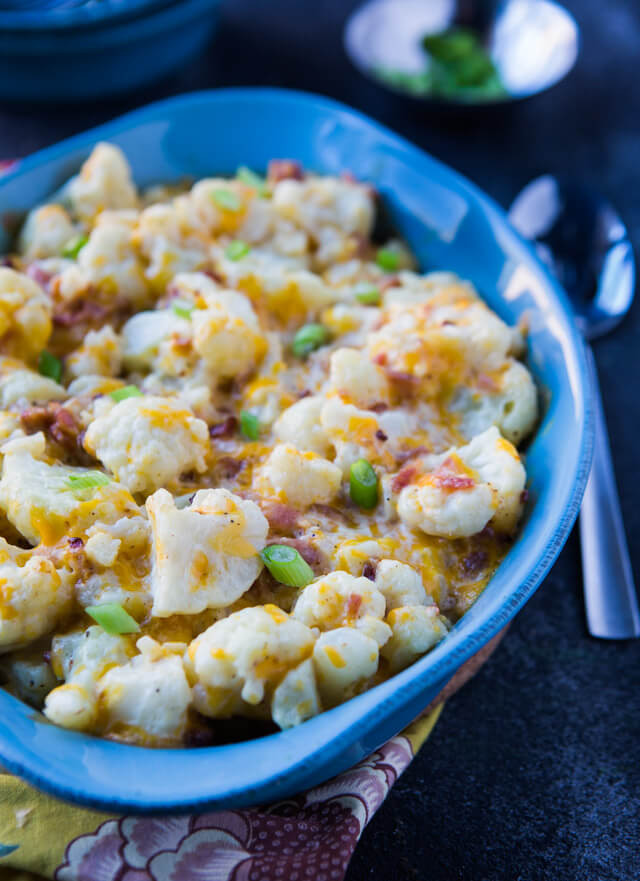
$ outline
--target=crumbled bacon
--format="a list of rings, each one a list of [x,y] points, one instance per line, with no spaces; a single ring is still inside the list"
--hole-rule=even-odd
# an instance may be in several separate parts
[[[377,402],[372,405],[369,409],[370,410],[377,413],[382,413],[389,409],[389,405],[384,402]]]
[[[397,461],[403,464],[410,460],[428,453],[429,451],[427,447],[422,445],[411,449],[398,452],[396,455]]]
[[[48,287],[52,277],[52,274],[45,271],[41,267],[34,263],[29,266],[26,271],[27,275],[44,289],[48,291]]]
[[[456,467],[456,463],[449,457],[443,461],[436,471],[431,476],[431,482],[440,489],[447,491],[469,490],[475,487],[476,483],[473,478],[459,472]]]
[[[380,366],[386,366],[388,359],[387,352],[381,352],[373,357],[373,361]]]
[[[51,439],[70,452],[76,452],[80,447],[80,440],[81,428],[72,413],[57,402],[49,402],[45,405],[34,405],[25,409],[21,414],[21,420],[23,427],[27,433],[34,433],[40,431],[46,432]]]
[[[362,576],[374,582],[377,569],[377,561],[373,560],[369,560],[365,562],[363,567]]]
[[[305,176],[302,166],[298,161],[287,159],[274,159],[269,161],[267,177],[269,183],[274,184],[286,179],[303,180]]]
[[[399,493],[404,488],[411,483],[418,473],[418,468],[414,465],[406,465],[394,476],[391,482],[391,488],[394,493]]]
[[[209,434],[211,438],[222,437],[232,435],[237,430],[238,422],[237,418],[231,414],[221,422],[209,427]]]
[[[394,275],[387,275],[382,278],[382,280],[377,283],[377,287],[380,292],[383,293],[387,290],[392,287],[401,286],[401,281],[398,275],[392,274]]]
[[[232,479],[244,468],[245,462],[229,456],[219,458],[216,464],[216,466],[222,478],[228,480]]]
[[[486,551],[481,549],[475,549],[460,560],[460,568],[464,576],[468,578],[477,577],[480,573],[486,569],[488,562],[488,555]]]
[[[53,320],[56,325],[63,327],[73,327],[77,325],[85,323],[90,324],[94,323],[99,324],[105,322],[108,312],[105,307],[94,301],[84,298],[79,298],[73,301],[60,311],[54,311]]]
[[[388,435],[381,429],[377,429],[375,433],[375,436],[379,441],[384,442],[388,440]]]
[[[266,499],[260,499],[259,502],[262,512],[268,521],[271,529],[278,533],[290,534],[298,527],[299,523],[300,512],[295,508],[282,502]]]
[[[315,574],[318,574],[323,567],[324,559],[321,553],[309,540],[302,538],[297,538],[286,536],[275,536],[269,539],[269,544],[282,544],[296,549],[307,563],[313,569]]]
[[[347,602],[347,615],[352,618],[356,617],[362,604],[363,599],[361,595],[353,593],[349,595]]]
[[[84,544],[82,538],[78,537],[69,537],[68,540],[69,547],[74,550],[77,550],[83,547]]]
[[[498,387],[495,382],[493,378],[484,373],[479,373],[476,380],[478,388],[490,392],[494,392],[498,391]]]

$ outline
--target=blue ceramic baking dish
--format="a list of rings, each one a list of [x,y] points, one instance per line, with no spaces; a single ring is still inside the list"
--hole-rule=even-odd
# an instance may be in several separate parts
[[[530,498],[519,538],[479,600],[435,650],[392,679],[297,728],[244,743],[187,750],[153,750],[106,741],[52,726],[36,711],[0,690],[0,761],[12,771],[59,797],[112,811],[167,812],[250,805],[283,797],[322,781],[349,767],[399,731],[426,706],[461,664],[498,632],[533,594],[559,552],[576,517],[590,464],[591,432],[583,345],[573,325],[566,296],[491,200],[453,171],[365,116],[329,100],[299,93],[268,89],[239,89],[196,93],[152,105],[24,159],[0,184],[0,211],[3,221],[43,200],[75,172],[96,141],[108,138],[125,150],[139,185],[182,177],[234,172],[239,163],[261,170],[270,157],[292,157],[320,173],[337,174],[348,169],[376,185],[390,209],[392,219],[409,242],[424,269],[448,268],[473,281],[493,308],[510,323],[529,315],[529,361],[546,398],[541,424],[527,452]]]

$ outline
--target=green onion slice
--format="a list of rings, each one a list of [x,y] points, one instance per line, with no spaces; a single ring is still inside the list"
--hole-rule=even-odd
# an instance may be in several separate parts
[[[191,315],[195,308],[193,304],[180,300],[176,300],[172,302],[172,310],[175,315],[181,318],[190,319]]]
[[[295,587],[304,587],[313,580],[314,574],[312,569],[296,549],[285,545],[274,544],[263,549],[259,554],[272,576],[279,582],[285,585]]]
[[[40,354],[38,360],[38,370],[41,375],[49,378],[59,383],[61,379],[63,369],[61,360],[44,349]]]
[[[110,396],[114,401],[119,402],[128,398],[142,396],[142,393],[136,385],[128,385],[110,392]]]
[[[381,293],[377,288],[373,287],[372,288],[356,292],[355,297],[358,302],[364,305],[379,305],[381,301]]]
[[[96,621],[107,634],[116,635],[138,632],[140,628],[136,620],[118,603],[106,603],[98,605],[90,606],[85,608],[86,613]]]
[[[240,211],[242,204],[238,195],[234,191],[227,189],[219,188],[212,191],[211,196],[212,201],[220,208],[226,211],[236,213]]]
[[[70,474],[67,479],[67,485],[73,492],[97,488],[107,485],[111,482],[109,478],[101,472],[93,470],[89,470],[84,473],[78,473]]]
[[[225,256],[232,261],[238,261],[247,255],[251,250],[249,245],[245,242],[241,240],[234,240],[225,248]]]
[[[242,410],[240,414],[240,429],[241,433],[247,440],[254,441],[258,440],[260,432],[260,424],[257,416],[251,412]]]
[[[398,270],[400,257],[398,252],[390,248],[379,248],[376,254],[376,264],[386,271],[392,272]]]
[[[292,343],[292,352],[298,357],[303,358],[307,357],[310,353],[329,341],[329,333],[327,328],[321,324],[313,323],[305,325],[297,331]]]
[[[351,465],[350,472],[350,495],[353,502],[363,509],[369,510],[375,507],[378,501],[378,478],[371,464],[366,459],[360,459]]]
[[[83,235],[78,235],[69,240],[64,246],[62,250],[62,256],[71,259],[75,259],[84,246],[88,243],[88,238]]]
[[[236,175],[237,179],[256,190],[260,196],[264,198],[269,195],[269,190],[264,178],[257,174],[246,166],[240,166],[237,170]]]

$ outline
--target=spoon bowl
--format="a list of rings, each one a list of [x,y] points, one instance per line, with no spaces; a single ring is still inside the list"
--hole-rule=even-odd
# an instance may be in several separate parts
[[[428,101],[461,105],[506,103],[542,92],[560,81],[573,67],[578,54],[579,34],[576,22],[563,7],[550,0],[410,0],[370,0],[354,12],[347,22],[344,34],[345,48],[352,62],[365,76],[390,89]],[[429,62],[421,42],[425,35],[442,32],[452,26],[468,27],[475,31],[488,51],[503,86],[502,90],[484,94],[455,93],[444,96],[400,86],[401,79],[389,77],[389,71],[410,77],[426,70]]]

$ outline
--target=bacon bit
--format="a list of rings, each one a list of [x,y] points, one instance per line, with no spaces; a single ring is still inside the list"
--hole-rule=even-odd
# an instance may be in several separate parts
[[[221,422],[209,427],[209,436],[212,438],[228,436],[232,434],[237,430],[238,422],[237,418],[231,414]]]
[[[361,595],[357,594],[350,594],[347,601],[347,613],[348,617],[355,618],[359,611],[362,604],[363,599]]]
[[[231,457],[221,457],[216,464],[217,468],[220,469],[221,475],[223,479],[233,479],[244,468],[245,462]]]
[[[68,305],[66,309],[59,312],[54,312],[53,319],[54,324],[63,327],[73,327],[79,324],[86,323],[104,323],[108,313],[107,309],[96,302],[82,298],[79,298]]]
[[[441,326],[455,326],[455,322],[452,321],[447,319],[442,322],[441,321]]]
[[[393,478],[391,482],[391,488],[394,493],[399,493],[404,488],[411,483],[418,473],[418,468],[414,465],[407,465],[400,470]]]
[[[412,449],[401,451],[396,454],[396,458],[399,463],[403,464],[413,459],[428,453],[429,449],[426,447],[421,445]]]
[[[391,381],[400,384],[414,386],[420,383],[420,378],[410,373],[393,369],[387,367],[386,374]]]
[[[491,392],[495,392],[498,391],[498,387],[493,378],[484,373],[480,373],[477,377],[477,385],[480,389]]]
[[[219,284],[224,284],[225,279],[220,273],[213,269],[205,269],[201,270],[198,270]]]
[[[267,180],[271,185],[287,179],[304,180],[305,175],[301,163],[295,160],[287,159],[274,159],[269,161],[268,166]]]
[[[269,544],[282,544],[296,549],[307,563],[313,569],[315,574],[319,574],[324,565],[324,559],[320,550],[310,543],[307,539],[284,536],[275,536],[269,539]]]
[[[73,537],[68,539],[68,544],[71,549],[77,550],[83,547],[84,545],[82,538],[78,537]]]
[[[521,493],[520,496],[520,500],[521,504],[526,504],[530,496],[530,493],[528,489],[524,489]]]
[[[311,396],[312,392],[308,389],[305,389],[300,392],[297,395],[298,400],[301,400],[307,397]]]
[[[0,260],[0,266],[11,268],[15,268],[14,259],[8,255],[4,255]]]
[[[368,409],[376,413],[381,413],[386,411],[389,409],[389,405],[384,402],[378,402],[369,407]]]
[[[264,515],[269,523],[271,529],[279,533],[290,534],[299,526],[299,522],[300,512],[295,508],[282,502],[266,499],[259,499],[258,502]]]
[[[340,174],[340,179],[346,182],[350,183],[354,183],[354,184],[358,182],[355,176],[352,171],[348,170],[343,170]]]
[[[381,281],[377,283],[378,290],[383,293],[390,288],[402,285],[401,284],[401,281],[398,275],[388,275],[383,277]]]
[[[49,650],[45,650],[42,654],[43,659],[45,663],[50,665],[51,661],[51,651]]]
[[[379,441],[384,442],[388,440],[388,436],[382,429],[378,429],[375,433],[375,436]]]
[[[430,475],[430,482],[437,487],[446,491],[451,491],[466,490],[474,488],[476,483],[473,479],[467,475],[461,474],[456,470],[456,464],[453,459],[449,457]]]
[[[476,577],[487,568],[488,560],[488,555],[486,550],[478,549],[471,552],[460,561],[460,568],[464,576],[468,578]]]
[[[359,233],[352,233],[349,237],[350,241],[354,243],[354,247],[353,256],[363,259],[367,258],[371,255],[372,249],[372,245],[367,237]]]
[[[21,420],[23,427],[27,433],[34,433],[40,431],[46,431],[52,439],[69,452],[75,452],[81,448],[81,428],[72,413],[57,402],[49,402],[45,405],[35,405],[24,410],[21,414]]]
[[[362,572],[362,576],[374,582],[377,569],[378,562],[373,560],[367,560],[364,565]]]
[[[48,286],[52,278],[52,274],[45,271],[39,266],[35,264],[31,264],[26,270],[26,274],[33,280],[46,290],[48,290]]]
[[[373,357],[372,361],[380,366],[386,366],[388,359],[387,352],[381,352]]]

